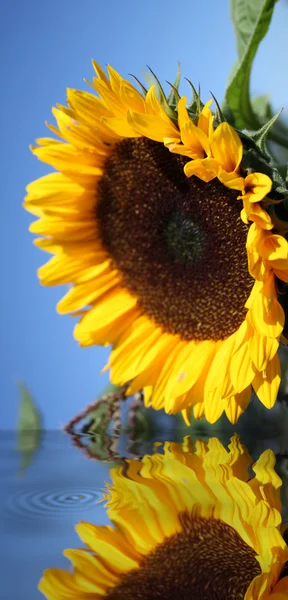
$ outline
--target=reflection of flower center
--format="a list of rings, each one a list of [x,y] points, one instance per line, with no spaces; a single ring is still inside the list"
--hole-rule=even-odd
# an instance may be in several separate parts
[[[172,154],[162,145],[143,137],[123,140],[114,147],[104,166],[104,173],[98,185],[97,195],[99,199],[96,214],[103,244],[122,276],[124,284],[137,299],[143,312],[165,331],[180,335],[184,340],[224,339],[237,330],[246,315],[245,304],[253,285],[253,281],[248,272],[246,247],[247,227],[240,219],[241,202],[237,198],[238,193],[225,187],[216,180],[205,183],[195,177],[188,179],[182,170],[187,158]]]
[[[138,569],[134,570],[123,576],[119,584],[114,588],[107,592],[107,600],[156,600],[162,598],[166,600],[199,600],[243,600],[250,583],[261,571],[259,564],[255,558],[256,554],[254,550],[246,544],[235,530],[224,522],[215,519],[193,518],[184,513],[181,519],[183,531],[167,538],[142,560]]]

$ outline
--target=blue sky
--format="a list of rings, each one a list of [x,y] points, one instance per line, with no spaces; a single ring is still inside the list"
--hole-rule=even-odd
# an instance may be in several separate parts
[[[1,388],[0,427],[8,429],[16,425],[18,396],[16,381],[22,379],[31,390],[44,415],[44,423],[47,428],[58,428],[86,404],[90,403],[106,384],[108,376],[99,374],[107,359],[108,351],[102,348],[80,349],[72,338],[73,318],[56,314],[55,305],[65,291],[59,288],[43,288],[38,283],[36,271],[46,258],[32,243],[32,235],[27,230],[32,217],[22,209],[22,201],[27,183],[49,172],[49,168],[30,154],[28,147],[36,138],[46,135],[45,120],[51,120],[51,108],[56,102],[65,103],[65,87],[87,89],[83,78],[91,79],[93,75],[91,64],[92,57],[103,65],[110,63],[126,78],[131,71],[140,78],[147,62],[163,81],[173,79],[180,59],[183,75],[200,84],[204,101],[209,98],[209,89],[221,102],[228,76],[236,55],[234,34],[229,14],[229,2],[208,0],[204,3],[193,1],[148,0],[144,3],[133,0],[102,2],[95,0],[28,0],[6,0],[0,5],[1,71],[2,90],[1,101],[1,225],[0,244],[2,292],[0,297],[1,341]],[[286,76],[288,3],[281,1],[277,3],[271,28],[258,53],[252,74],[252,91],[256,94],[270,92],[274,110],[287,106],[288,85]],[[181,90],[188,92],[184,81]]]

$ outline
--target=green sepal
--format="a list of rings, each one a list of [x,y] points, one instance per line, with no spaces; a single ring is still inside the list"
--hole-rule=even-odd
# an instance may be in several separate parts
[[[147,67],[151,73],[155,80],[157,85],[157,89],[159,96],[160,103],[161,103],[166,113],[171,119],[172,121],[177,123],[177,115],[176,115],[174,110],[169,106],[167,99],[160,81],[156,75],[148,65],[147,66]],[[149,73],[148,76],[149,78]]]
[[[175,79],[174,84],[172,84],[167,81],[171,88],[171,90],[168,96],[167,101],[168,104],[174,111],[177,107],[178,102],[180,98],[180,97],[178,92],[180,83],[181,75],[181,69],[180,62],[178,62],[177,74]]]
[[[254,132],[249,132],[250,137],[254,141],[256,145],[264,155],[270,158],[270,156],[266,145],[266,141],[269,133],[271,129],[281,114],[283,109],[280,109],[277,114],[272,117],[272,118],[258,130]]]
[[[287,201],[288,195],[288,190],[286,186],[285,182],[277,168],[273,167],[273,175],[272,179],[273,183],[273,189],[277,195],[275,199],[280,199],[284,198],[284,203],[288,202]]]
[[[140,87],[144,95],[145,96],[146,96],[148,91],[138,78],[134,75],[132,74],[128,74],[132,77],[133,77]]]
[[[187,108],[187,109],[189,116],[193,119],[198,119],[202,109],[204,105],[201,100],[200,93],[200,85],[197,93],[196,89],[190,80],[186,78],[185,78],[189,85],[190,85],[192,92],[192,99],[190,104]]]
[[[214,101],[216,107],[215,116],[216,124],[218,125],[226,120],[223,114],[223,112],[216,98],[212,92],[210,90],[210,93]]]
[[[169,95],[167,100],[169,104],[169,105],[175,112],[177,109],[178,103],[181,98],[176,87],[167,80],[167,84],[171,87],[171,91]],[[171,97],[172,91],[173,92],[173,96],[176,100],[173,103],[169,102],[169,98]]]

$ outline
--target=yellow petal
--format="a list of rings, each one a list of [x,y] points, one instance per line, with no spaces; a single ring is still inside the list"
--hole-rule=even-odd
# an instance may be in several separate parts
[[[122,381],[124,383],[133,379],[155,362],[158,363],[158,357],[170,342],[170,336],[163,333],[161,329],[156,327],[153,322],[145,318],[147,317],[142,317],[133,324],[130,332],[125,333],[123,340],[119,340],[116,348],[112,351],[109,363],[113,380]],[[149,379],[146,383],[150,383]]]
[[[262,371],[266,369],[268,364],[274,357],[278,350],[279,344],[279,340],[274,338],[270,338],[266,336],[261,335],[255,330],[248,341],[250,355],[257,370]]]
[[[54,240],[65,242],[79,242],[85,240],[89,242],[97,239],[97,233],[96,224],[91,219],[85,220],[71,220],[69,221],[59,217],[50,217],[46,216],[32,223],[29,228],[30,231],[39,235],[53,236]]]
[[[79,90],[69,88],[67,91],[67,99],[69,104],[75,112],[77,114],[77,118],[86,123],[92,128],[95,128],[95,117],[98,121],[101,117],[113,117],[113,112],[106,107],[102,100],[98,98],[93,94]]]
[[[218,387],[209,392],[205,390],[204,404],[205,416],[208,422],[212,424],[216,422],[220,418],[224,411],[225,407],[225,403],[222,397],[221,391],[220,393]]]
[[[142,114],[130,111],[128,111],[127,120],[132,129],[144,136],[158,142],[164,142],[164,138],[172,138],[175,142],[180,141],[180,135],[178,129],[173,125],[172,121],[168,122],[158,116],[151,114]]]
[[[212,341],[204,341],[199,343],[192,342],[188,342],[184,348],[180,351],[174,364],[172,370],[169,380],[169,384],[166,386],[165,395],[167,400],[171,397],[176,397],[186,393],[192,388],[200,376],[208,358],[213,355],[216,343]]]
[[[243,149],[241,139],[233,128],[228,123],[224,122],[219,125],[214,132],[211,138],[211,148],[213,156],[226,172],[230,173],[236,171],[238,169],[242,159]]]
[[[153,387],[156,383],[159,377],[161,370],[166,363],[172,351],[178,342],[177,336],[168,335],[164,340],[163,344],[158,344],[157,353],[153,361],[150,361],[147,367],[143,370],[139,369],[139,374],[134,378],[127,391],[128,394],[132,394],[144,388],[147,389],[146,398],[148,397],[148,386],[149,388],[149,401],[153,390]]]
[[[191,421],[192,407],[188,407],[190,408],[184,409],[181,412],[181,413],[185,423],[188,426],[190,426]]]
[[[104,294],[121,283],[117,272],[110,271],[110,272],[104,274],[96,279],[92,279],[92,282],[87,282],[73,286],[57,305],[57,310],[60,314],[64,314],[76,311],[92,304]]]
[[[230,362],[230,367],[229,369],[231,377],[232,384],[236,392],[240,393],[250,385],[253,379],[256,370],[251,358],[248,348],[248,341],[246,341],[233,355]]]
[[[280,259],[288,259],[288,244],[286,239],[282,236],[278,234],[267,234],[264,238],[259,248],[259,252],[263,258],[267,259],[272,261]],[[286,264],[288,265],[288,260]]]
[[[101,120],[102,124],[103,123],[117,135],[125,138],[128,137],[134,138],[140,136],[140,134],[135,131],[129,124],[125,119],[117,118],[104,118],[104,116]]]
[[[240,393],[236,394],[225,400],[225,410],[227,417],[232,424],[234,424],[238,421],[240,417],[245,411],[250,401],[252,391],[250,385]]]
[[[163,365],[158,375],[156,383],[154,387],[151,399],[151,405],[157,410],[158,410],[164,407],[165,395],[166,386],[169,385],[169,381],[172,368],[177,357],[179,353],[187,344],[186,342],[181,342],[177,336],[177,343],[168,356],[166,361]]]
[[[257,203],[250,203],[244,196],[240,198],[242,198],[244,207],[241,213],[241,217],[244,223],[248,223],[248,220],[253,221],[260,227],[266,230],[271,230],[274,226],[271,219],[270,215]]]
[[[220,168],[217,175],[218,178],[220,182],[227,187],[231,189],[238,190],[243,190],[244,181],[242,177],[240,177],[238,173],[234,171],[232,172],[227,172],[222,168]],[[242,200],[242,195],[241,198]]]
[[[258,397],[265,407],[269,409],[273,407],[276,401],[281,378],[280,377],[280,363],[279,358],[277,353],[272,360],[268,364],[266,370],[261,372],[256,372],[254,379],[252,383],[254,390]]]
[[[272,271],[267,272],[265,281],[263,287],[256,296],[248,313],[248,317],[256,331],[261,335],[270,337],[277,338],[281,335],[285,321],[285,315],[283,309],[277,299],[277,295],[274,278]]]
[[[116,291],[108,292],[98,303],[83,316],[81,320],[76,326],[74,330],[74,336],[82,345],[115,343],[125,328],[129,326],[131,321],[136,317],[135,309],[137,305],[137,300],[124,290],[118,287]]]
[[[196,157],[200,158],[204,158],[206,152],[208,156],[210,147],[207,135],[200,128],[195,125],[190,117],[186,108],[186,104],[187,98],[183,96],[178,103],[178,121],[179,127],[181,134],[181,139],[184,145],[191,150]]]
[[[109,87],[111,87],[109,80],[101,67],[93,58],[92,63],[93,67],[99,79],[100,79]]]
[[[49,146],[32,148],[32,152],[42,161],[49,164],[55,168],[71,176],[76,173],[83,174],[87,176],[101,176],[103,172],[102,166],[103,164],[103,157],[101,157],[95,153],[77,150],[71,145],[64,143],[56,144],[52,144]]]
[[[217,176],[218,168],[218,163],[210,159],[205,158],[203,159],[199,159],[193,160],[185,164],[184,168],[184,172],[187,177],[192,177],[190,176],[195,175],[203,181],[208,182],[215,178]]]
[[[130,109],[138,113],[145,113],[146,111],[145,100],[141,94],[127,81],[123,80],[121,84],[120,91],[120,97],[122,101],[127,107],[127,109]]]
[[[272,183],[271,178],[266,175],[262,173],[256,173],[256,172],[248,175],[245,179],[244,184],[244,188],[245,192],[244,197],[252,203],[259,202],[265,198],[270,192],[272,188]]]
[[[107,69],[109,75],[111,88],[118,97],[120,96],[120,91],[121,85],[124,80],[123,79],[120,75],[114,68],[109,65],[108,64]]]
[[[213,128],[214,116],[211,110],[210,109],[210,105],[212,104],[212,100],[210,99],[205,105],[202,110],[199,116],[197,127],[203,131],[206,135],[209,139],[213,133]]]

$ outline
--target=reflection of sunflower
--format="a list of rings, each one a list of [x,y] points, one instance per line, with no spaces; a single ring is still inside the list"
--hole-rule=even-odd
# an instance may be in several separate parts
[[[210,422],[216,421],[224,410],[232,422],[237,421],[249,402],[252,385],[262,403],[269,408],[274,405],[280,380],[277,350],[284,323],[284,313],[277,299],[275,276],[288,283],[288,246],[284,237],[271,232],[274,223],[261,202],[271,190],[272,182],[269,176],[243,164],[245,145],[230,125],[214,119],[209,102],[204,106],[198,100],[186,109],[186,97],[179,99],[175,91],[167,100],[158,85],[141,94],[109,66],[109,80],[99,66],[94,63],[97,75],[92,84],[100,96],[68,89],[68,108],[60,106],[52,111],[59,127],[49,126],[61,139],[41,138],[33,151],[36,156],[59,170],[29,185],[24,207],[41,218],[31,226],[31,231],[42,236],[36,244],[55,256],[38,272],[43,285],[74,284],[58,305],[59,313],[81,313],[81,319],[74,332],[81,345],[112,344],[113,348],[109,363],[112,382],[121,385],[131,382],[128,392],[144,389],[146,405],[172,413],[180,411],[188,422],[193,408],[195,419],[205,415]]]
[[[40,583],[40,589],[49,600],[104,598],[111,600],[151,600],[161,598],[169,600],[199,598],[206,600],[221,598],[228,600],[284,600],[288,593],[288,579],[283,570],[288,554],[288,549],[280,533],[281,522],[279,492],[281,481],[273,468],[275,461],[272,451],[266,450],[253,467],[255,478],[248,479],[249,456],[235,435],[227,452],[215,437],[207,443],[198,441],[193,454],[191,441],[187,438],[183,447],[175,443],[165,445],[164,455],[145,456],[141,462],[133,460],[129,461],[125,477],[120,466],[111,471],[112,483],[108,492],[108,515],[115,527],[94,525],[83,522],[77,526],[77,531],[88,549],[66,550],[65,554],[74,564],[74,572],[70,573],[57,569],[48,569]]]

